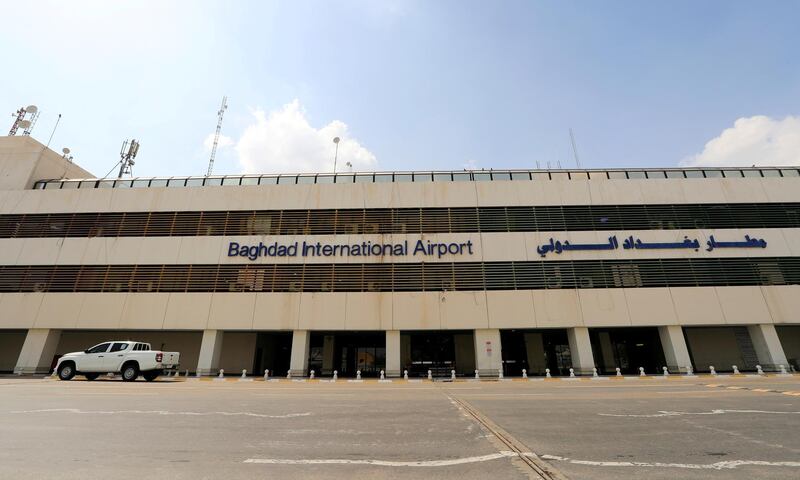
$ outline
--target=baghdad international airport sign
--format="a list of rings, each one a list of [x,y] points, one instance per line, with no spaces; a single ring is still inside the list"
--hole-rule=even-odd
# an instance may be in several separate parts
[[[420,240],[413,242],[406,241],[395,243],[380,243],[369,241],[348,244],[299,241],[286,243],[274,242],[270,243],[244,244],[237,242],[228,242],[227,257],[240,257],[255,261],[263,257],[398,257],[414,256],[423,259],[440,258],[446,255],[471,256],[475,254],[472,240],[461,242],[446,242],[442,243]],[[620,243],[615,235],[608,238],[608,242],[598,243],[573,243],[568,240],[563,241],[550,238],[548,242],[537,247],[537,252],[542,257],[546,257],[549,253],[560,254],[572,251],[601,251],[616,250],[620,248]],[[686,237],[680,242],[645,242],[632,236],[623,239],[621,246],[623,250],[672,250],[679,249],[699,251],[701,247],[699,240]],[[767,244],[766,240],[745,235],[743,240],[719,241],[712,234],[705,243],[705,251],[733,248],[766,248]]]

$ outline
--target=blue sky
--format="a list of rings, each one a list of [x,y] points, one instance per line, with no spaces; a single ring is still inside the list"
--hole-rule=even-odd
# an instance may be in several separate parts
[[[50,147],[70,146],[77,162],[101,177],[115,165],[122,139],[136,137],[142,144],[135,175],[205,174],[209,151],[207,146],[222,95],[230,97],[215,173],[251,171],[332,170],[333,135],[342,136],[340,161],[368,170],[492,168],[573,165],[568,129],[574,130],[583,167],[674,166],[680,164],[733,164],[800,163],[800,62],[799,3],[786,1],[571,2],[567,1],[382,1],[222,2],[166,1],[21,2],[5,9],[0,51],[5,68],[0,80],[0,111],[10,112],[35,102],[43,112],[33,136],[46,143],[59,112],[64,115]]]

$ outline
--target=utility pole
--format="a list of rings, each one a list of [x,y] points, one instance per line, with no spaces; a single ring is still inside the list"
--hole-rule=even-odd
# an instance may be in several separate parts
[[[581,168],[577,150],[575,139],[573,132],[574,131],[570,128],[569,130],[572,148],[574,157],[576,164],[576,168],[580,169]]]
[[[218,111],[218,121],[211,153],[207,172],[207,176],[212,174],[213,167],[220,134],[223,120],[224,113],[227,108],[227,96],[224,96],[219,110]]]

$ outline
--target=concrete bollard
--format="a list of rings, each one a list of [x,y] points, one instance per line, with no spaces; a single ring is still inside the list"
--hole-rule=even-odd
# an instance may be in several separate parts
[[[645,377],[646,375],[643,367],[639,367],[639,376],[641,377]]]
[[[200,369],[196,370],[195,376],[198,378],[202,377],[201,376],[200,370],[198,370]]]
[[[451,370],[451,380],[456,380],[456,372],[455,370]]]
[[[245,369],[242,370],[241,378],[243,379],[247,377],[247,370]]]
[[[335,382],[338,380],[338,370],[334,370],[333,375],[332,381]]]
[[[575,378],[575,376],[574,369],[572,368],[569,369],[569,374],[570,378]]]
[[[315,372],[316,371],[312,370],[310,372],[310,379],[314,379],[315,377]]]
[[[385,374],[384,370],[381,370],[380,373],[380,380],[385,380]]]
[[[686,368],[687,372],[686,375],[689,376],[694,376],[693,371],[693,367],[691,366],[687,366]]]
[[[408,378],[408,370],[404,370],[403,376],[404,380],[408,380],[409,376]]]
[[[621,377],[622,376],[621,371],[622,370],[618,367],[615,368],[616,374],[617,377]]]
[[[598,372],[596,367],[594,367],[593,370],[593,377],[599,377]]]
[[[286,379],[287,377],[287,379],[291,379],[292,378],[291,371],[290,369],[289,371],[287,371]]]
[[[783,365],[779,365],[779,370],[781,375],[788,375],[788,373],[786,367]]]
[[[268,381],[269,377],[269,369],[265,369],[264,372],[264,377],[263,375],[264,381]]]
[[[734,365],[732,366],[733,370],[733,374],[735,375],[739,375],[740,373],[737,365]]]
[[[356,379],[359,380],[361,380],[361,371],[359,370],[357,370],[357,375]]]
[[[545,368],[546,378],[551,378],[551,373],[549,368]]]
[[[524,369],[522,371],[522,377],[523,379],[527,379],[528,378],[527,371],[528,370]]]
[[[474,377],[475,379],[479,379],[480,378],[479,375],[479,371],[476,369],[474,372]]]
[[[756,365],[757,373],[757,375],[764,375],[764,373],[761,365]]]
[[[663,367],[662,368],[663,374],[661,374],[665,377],[668,377],[670,375],[668,369],[669,368],[665,366]]]
[[[187,377],[188,379],[189,375],[189,370],[187,370],[189,369],[185,370],[185,377]]]
[[[219,370],[218,378],[224,378],[224,370],[222,369]]]
[[[717,373],[714,366],[711,366],[709,367],[710,371],[710,375],[715,376],[717,375]]]
[[[432,375],[432,370],[429,369],[427,372],[427,379],[431,381],[433,380]]]
[[[499,370],[498,374],[498,378],[502,380],[504,377],[504,375],[502,370],[503,369]]]

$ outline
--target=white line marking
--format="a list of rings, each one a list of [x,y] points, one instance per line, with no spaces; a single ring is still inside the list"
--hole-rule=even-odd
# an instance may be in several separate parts
[[[659,411],[659,413],[653,414],[620,414],[598,413],[599,416],[620,417],[647,418],[666,417],[677,416],[700,415],[716,415],[732,413],[747,414],[745,413],[758,414],[800,414],[800,411],[774,411],[752,410],[739,410],[715,409],[708,412],[691,412],[669,411]]]
[[[65,408],[61,409],[43,409],[35,410],[13,411],[8,413],[15,414],[52,413],[63,413],[101,415],[124,414],[166,415],[205,416],[211,416],[215,415],[224,416],[242,416],[262,418],[289,418],[311,416],[311,412],[299,413],[294,413],[282,415],[270,415],[247,412],[177,412],[154,410],[149,411],[141,410],[98,411]]]
[[[787,467],[800,467],[800,462],[791,461],[779,462],[774,462],[751,460],[741,460],[725,461],[708,464],[692,464],[651,462],[627,462],[578,460],[554,455],[542,455],[539,457],[545,460],[569,462],[573,464],[608,467],[639,467],[662,468],[700,469],[715,470],[733,469],[743,466],[764,466]]]
[[[346,459],[286,459],[256,458],[243,460],[243,463],[260,464],[301,465],[317,465],[321,464],[330,465],[369,465],[391,467],[440,467],[482,462],[505,458],[516,457],[517,453],[509,451],[502,451],[497,453],[479,456],[467,457],[445,460],[405,461],[393,461],[369,459],[360,460]]]

